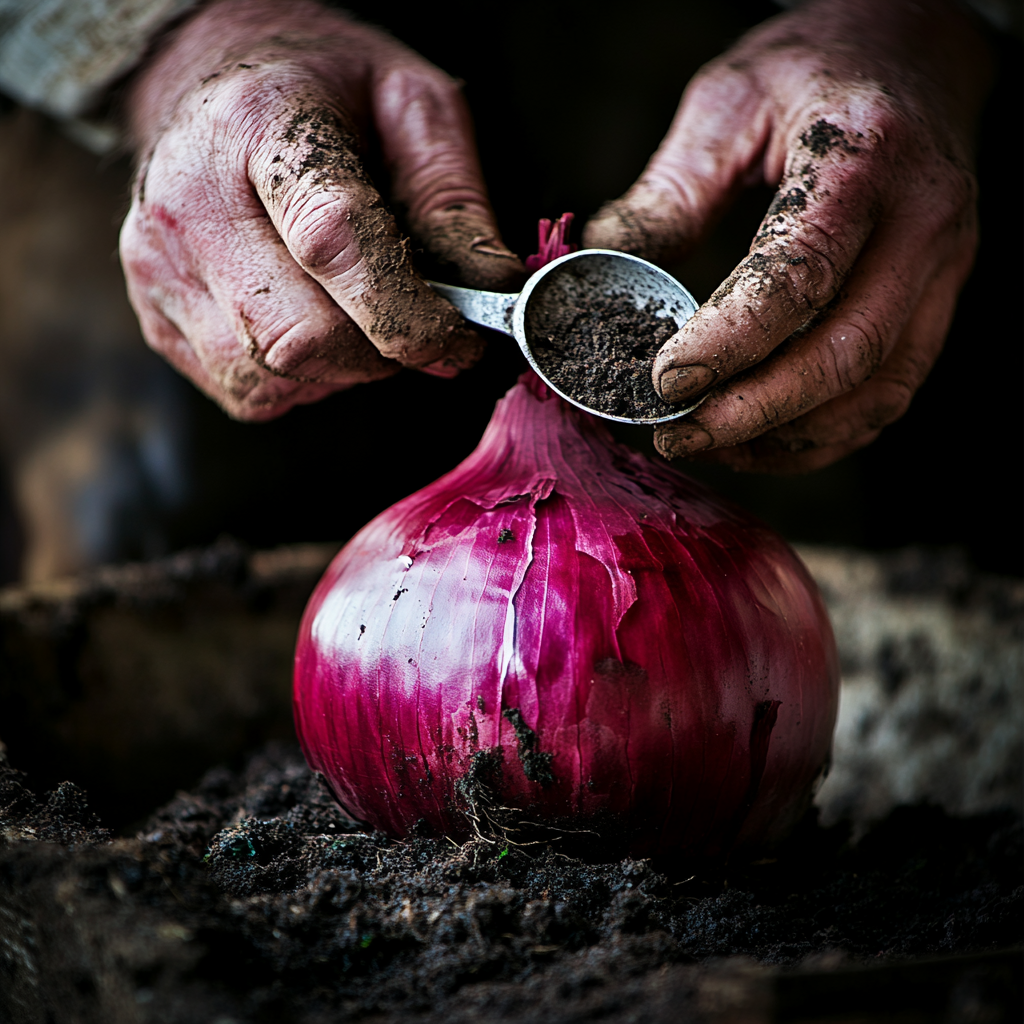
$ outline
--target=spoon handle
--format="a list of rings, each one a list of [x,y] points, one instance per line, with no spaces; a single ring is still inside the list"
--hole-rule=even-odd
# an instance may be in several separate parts
[[[455,286],[428,281],[430,286],[459,310],[466,319],[474,323],[499,331],[512,336],[512,316],[519,294],[499,293]]]

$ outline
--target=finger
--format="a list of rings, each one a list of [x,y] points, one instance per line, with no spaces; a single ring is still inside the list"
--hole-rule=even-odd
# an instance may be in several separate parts
[[[464,322],[459,314],[421,279],[413,267],[410,247],[360,164],[358,145],[343,113],[309,89],[298,104],[283,104],[275,90],[270,90],[262,104],[250,105],[251,117],[259,116],[270,127],[254,138],[248,156],[248,176],[281,238],[296,262],[349,316],[384,357],[415,368],[439,363],[454,370],[472,365],[482,352],[483,342]]]
[[[293,263],[245,178],[244,163],[200,166],[197,174],[194,134],[186,123],[183,130],[165,134],[151,158],[122,231],[121,248],[130,294],[149,343],[238,419],[265,419],[282,413],[292,406],[360,382],[392,375],[400,366],[383,358],[328,295]]]
[[[169,275],[166,261],[153,260],[161,264],[157,277],[138,271],[143,261],[137,251],[132,258],[133,272],[127,275],[129,296],[148,344],[234,418],[259,422],[279,416],[297,404],[306,404],[348,387],[354,380],[339,379],[329,383],[310,380],[298,381],[272,372],[254,362],[240,345],[233,326],[208,290],[196,287],[194,281]],[[392,373],[398,370],[397,364],[388,364]]]
[[[246,364],[251,362],[232,332],[230,324],[192,267],[188,242],[183,232],[163,230],[168,220],[177,228],[178,223],[162,204],[153,201],[152,190],[138,189],[120,234],[120,252],[130,301],[139,319],[146,343],[229,412],[236,412],[258,380],[255,366],[248,374],[237,366],[240,355]]]
[[[802,133],[789,157],[789,167],[748,255],[711,298],[657,354],[653,374],[656,387],[665,399],[674,402],[695,396],[713,384],[758,363],[830,303],[858,257],[879,216],[890,174],[863,138],[821,119]],[[819,142],[821,133],[836,141],[831,146]]]
[[[848,281],[848,289],[820,324],[793,340],[758,367],[722,386],[693,415],[661,427],[655,439],[660,451],[671,457],[715,447],[731,447],[791,421],[839,395],[849,392],[880,368],[896,344],[921,300],[927,296],[920,330],[928,332],[929,342],[919,343],[930,356],[922,361],[931,365],[933,346],[944,337],[957,291],[966,273],[962,257],[948,263],[927,289],[917,285],[916,275],[895,273],[894,267],[914,267],[915,261],[901,250],[908,234],[903,225],[894,221],[867,251]]]
[[[351,384],[394,374],[398,366],[383,357],[341,307],[293,261],[247,178],[245,161],[233,153],[217,158],[209,176],[217,184],[192,191],[181,182],[191,163],[192,134],[186,131],[169,135],[160,144],[147,179],[148,203],[140,206],[140,220],[163,220],[162,229],[152,223],[152,233],[172,246],[175,233],[187,236],[188,260],[203,290],[211,294],[242,348],[252,361],[275,376],[300,382]]]
[[[440,263],[454,266],[463,284],[493,290],[519,288],[526,274],[520,259],[504,245],[488,198],[477,154],[469,111],[458,84],[433,66],[407,57],[374,82],[372,102],[383,154],[391,174],[392,198],[406,209],[412,233]]]
[[[619,199],[605,205],[584,228],[583,241],[587,247],[617,249],[658,262],[681,256],[706,234],[754,170],[760,175],[760,158],[768,136],[771,112],[764,93],[750,73],[719,60],[706,67],[687,87],[669,131],[637,182]]]
[[[940,353],[954,313],[961,267],[954,265],[936,277],[925,291],[915,312],[908,322],[896,345],[877,373],[849,392],[833,399],[800,417],[744,444],[705,453],[716,460],[747,471],[786,473],[805,472],[827,465],[878,436],[883,428],[903,416]]]
[[[139,319],[148,344],[209,397],[218,403],[232,418],[252,422],[264,421],[278,417],[296,405],[312,403],[352,385],[341,383],[296,383],[283,380],[253,367],[247,359],[238,357],[226,362],[219,373],[201,362],[179,328],[160,311],[150,306],[139,311]],[[224,339],[232,340],[229,332]]]

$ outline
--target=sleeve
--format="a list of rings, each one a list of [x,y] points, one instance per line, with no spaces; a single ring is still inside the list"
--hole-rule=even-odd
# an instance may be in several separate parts
[[[78,127],[77,136],[92,149],[110,149],[118,137],[113,127],[84,119],[96,109],[110,85],[126,73],[142,58],[155,34],[196,4],[197,0],[0,0],[0,90],[15,100]]]

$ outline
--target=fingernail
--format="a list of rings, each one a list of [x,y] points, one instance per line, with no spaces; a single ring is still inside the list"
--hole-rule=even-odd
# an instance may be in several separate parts
[[[470,249],[481,254],[514,260],[518,262],[519,257],[505,246],[495,235],[482,235],[474,238],[470,243]]]
[[[709,367],[701,365],[669,368],[662,373],[657,382],[657,388],[663,399],[668,402],[678,402],[693,397],[711,386],[718,374]]]
[[[711,447],[714,443],[710,434],[695,424],[681,423],[666,427],[662,427],[656,432],[655,445],[658,451],[668,460],[696,453]]]

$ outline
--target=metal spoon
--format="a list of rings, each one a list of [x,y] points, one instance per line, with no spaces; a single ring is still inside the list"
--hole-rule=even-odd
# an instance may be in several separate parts
[[[628,295],[639,310],[652,300],[657,308],[656,317],[671,317],[679,328],[696,312],[697,304],[686,288],[660,268],[635,256],[610,250],[586,249],[560,257],[535,272],[519,294],[496,293],[430,282],[431,286],[458,309],[467,320],[513,336],[533,369],[550,388],[571,404],[602,418],[633,424],[657,424],[677,419],[696,409],[704,399],[676,409],[670,415],[654,418],[633,418],[614,415],[588,407],[553,384],[538,364],[531,347],[531,338],[535,337],[549,313],[565,303],[587,306],[593,298]]]

